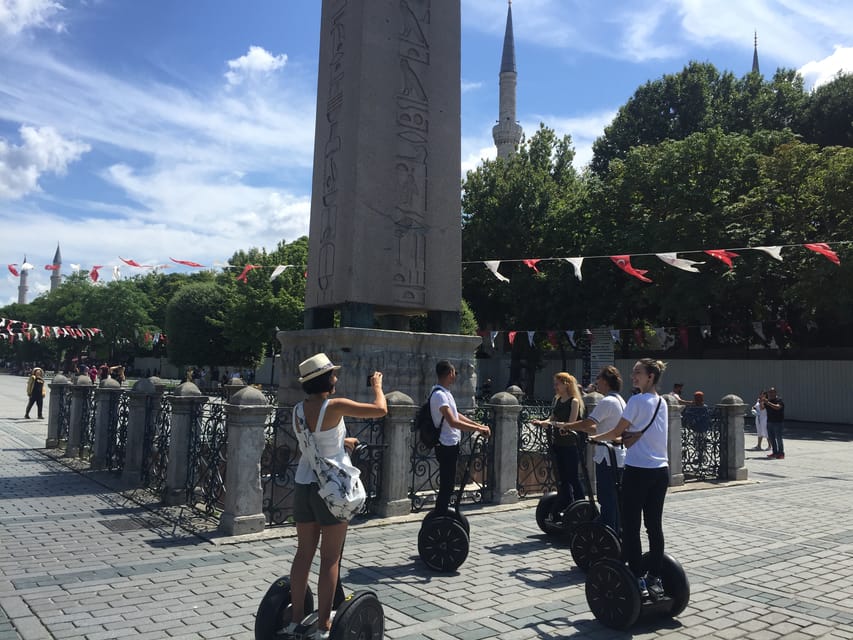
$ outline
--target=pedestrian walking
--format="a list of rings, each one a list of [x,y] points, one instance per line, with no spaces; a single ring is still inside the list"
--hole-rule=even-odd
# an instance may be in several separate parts
[[[755,418],[755,423],[757,435],[757,446],[752,450],[759,451],[763,451],[762,442],[766,439],[768,444],[767,449],[770,450],[770,440],[768,436],[767,421],[767,412],[765,404],[767,396],[766,392],[762,390],[759,395],[753,407],[752,411]]]
[[[38,415],[38,419],[43,419],[43,403],[46,392],[45,386],[44,373],[41,368],[35,366],[27,382],[27,389],[28,403],[25,412],[25,418],[29,419],[31,410],[34,404],[37,406]]]
[[[767,392],[767,397],[765,400],[765,406],[767,414],[767,430],[772,451],[767,457],[769,459],[784,459],[785,457],[783,438],[785,404],[781,397],[777,394],[775,387],[770,387]]]

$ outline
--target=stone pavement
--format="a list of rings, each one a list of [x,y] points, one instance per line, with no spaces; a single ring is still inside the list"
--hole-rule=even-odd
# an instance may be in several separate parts
[[[388,639],[652,638],[853,639],[853,431],[807,425],[786,441],[786,461],[766,461],[758,452],[747,452],[750,481],[729,486],[673,492],[668,496],[664,519],[668,551],[682,562],[693,587],[690,604],[678,619],[644,623],[623,634],[602,627],[587,610],[582,573],[573,567],[568,549],[543,540],[535,523],[532,499],[510,508],[469,509],[472,537],[470,556],[455,575],[434,575],[417,558],[416,542],[420,516],[358,524],[351,529],[347,542],[343,578],[348,589],[374,588],[384,606]],[[252,638],[254,613],[270,581],[289,570],[295,542],[286,528],[244,540],[198,537],[176,525],[170,512],[153,513],[107,486],[97,474],[79,473],[42,453],[47,423],[23,418],[25,378],[0,377],[0,640],[63,638],[105,639]]]

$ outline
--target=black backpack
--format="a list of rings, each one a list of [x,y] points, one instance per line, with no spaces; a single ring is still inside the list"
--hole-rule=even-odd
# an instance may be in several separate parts
[[[438,427],[434,424],[431,413],[430,401],[437,388],[433,388],[426,402],[420,407],[415,415],[414,421],[419,437],[421,444],[428,450],[434,448],[438,443],[442,425],[444,420],[443,414]]]

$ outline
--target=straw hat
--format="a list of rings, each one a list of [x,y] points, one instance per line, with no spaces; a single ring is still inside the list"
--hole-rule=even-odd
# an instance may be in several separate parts
[[[325,374],[331,371],[335,371],[340,369],[341,365],[333,365],[325,353],[319,353],[304,361],[299,364],[299,370],[300,376],[297,380],[302,383]]]

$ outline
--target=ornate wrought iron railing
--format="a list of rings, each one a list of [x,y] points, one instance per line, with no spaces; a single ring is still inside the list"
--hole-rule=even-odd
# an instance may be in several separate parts
[[[227,436],[225,404],[210,402],[196,409],[191,417],[191,432],[188,455],[187,492],[187,505],[211,517],[224,509],[225,477],[227,461]]]
[[[517,488],[520,497],[525,497],[531,494],[535,495],[556,490],[556,482],[552,459],[550,453],[550,430],[530,424],[532,420],[543,419],[547,418],[551,412],[551,404],[537,404],[535,405],[522,405],[518,420],[518,465]]]
[[[682,413],[682,466],[685,477],[689,479],[723,479],[726,472],[726,463],[725,456],[727,436],[727,427],[720,410],[715,407],[688,407]]]
[[[151,437],[151,446],[147,446],[144,450],[142,473],[144,484],[154,490],[157,494],[161,494],[165,487],[169,456],[171,433],[171,397],[167,395],[162,395],[153,419],[153,433]]]
[[[59,389],[59,395],[58,400],[59,404],[58,419],[58,431],[57,438],[59,443],[64,447],[64,444],[67,443],[70,429],[71,407],[72,393],[71,395],[70,386],[61,386]]]
[[[382,479],[384,451],[384,419],[375,420],[369,419],[367,420],[350,420],[346,422],[347,436],[357,438],[360,444],[367,445],[360,449],[360,455],[353,458],[353,462],[361,471],[361,479],[366,490],[367,498],[361,512],[357,515],[369,515],[375,512],[376,505],[382,496]]]
[[[493,497],[493,486],[494,452],[491,439],[481,448],[474,449],[471,432],[463,432],[457,465],[456,482],[457,487],[461,482],[469,459],[472,455],[469,479],[462,494],[462,502],[477,504],[491,501]],[[439,466],[433,450],[424,450],[412,423],[414,445],[411,454],[411,481],[409,493],[413,512],[418,512],[434,505],[439,487]],[[488,408],[477,408],[465,414],[471,419],[494,428],[495,421],[493,411]],[[453,505],[456,500],[456,492],[451,500]]]
[[[85,401],[83,405],[81,417],[81,441],[79,451],[79,457],[88,459],[91,454],[94,442],[95,427],[97,411],[98,395],[95,388],[93,387],[87,390]]]
[[[130,395],[127,390],[117,394],[109,393],[110,408],[109,413],[109,423],[107,429],[107,439],[105,468],[112,471],[121,472],[124,467],[129,417],[129,403]]]

